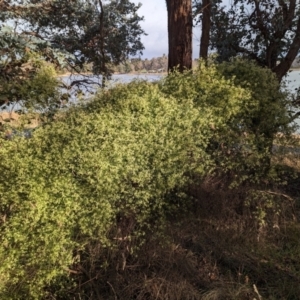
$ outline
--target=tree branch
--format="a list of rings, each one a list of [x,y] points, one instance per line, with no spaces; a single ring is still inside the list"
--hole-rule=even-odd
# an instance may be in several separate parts
[[[288,26],[290,26],[293,20],[295,15],[296,5],[296,0],[290,0],[290,4],[286,17],[285,22],[286,22]],[[280,2],[283,2],[283,0],[280,0]],[[283,4],[286,6],[286,3]],[[285,9],[284,7],[283,5],[283,9]]]
[[[255,10],[253,14],[252,15],[256,12],[257,18],[257,22],[254,26],[254,24],[250,27],[255,26],[252,28],[256,29],[259,29],[266,41],[268,38],[268,29],[265,27],[263,19],[263,15],[259,7],[260,0],[254,0],[255,6]],[[251,21],[250,24],[251,26]]]
[[[243,53],[247,54],[247,56],[254,60],[261,66],[265,66],[265,62],[262,60],[256,55],[252,52],[248,50],[247,49],[237,45],[230,44],[231,48],[237,52]]]
[[[275,72],[279,81],[280,82],[285,74],[287,73],[291,66],[299,51],[300,47],[300,17],[298,17],[297,27],[296,30],[296,34],[290,47],[284,59],[280,64],[275,67],[273,71]]]

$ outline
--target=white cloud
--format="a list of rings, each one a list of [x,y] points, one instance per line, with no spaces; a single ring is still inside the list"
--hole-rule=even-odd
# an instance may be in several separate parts
[[[140,23],[142,27],[148,35],[142,37],[142,41],[145,47],[143,58],[150,58],[160,56],[165,53],[166,55],[168,52],[167,25],[167,14],[166,5],[165,1],[161,0],[132,0],[132,2],[137,3],[142,3],[142,7],[139,9],[138,14],[145,17],[145,21]]]

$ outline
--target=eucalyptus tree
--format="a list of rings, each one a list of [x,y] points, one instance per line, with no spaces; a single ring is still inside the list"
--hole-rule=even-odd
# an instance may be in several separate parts
[[[201,33],[200,46],[199,57],[207,60],[210,43],[210,35],[212,19],[212,15],[215,11],[217,7],[216,4],[218,3],[222,3],[222,0],[193,0],[192,5],[193,3],[193,17],[196,21],[197,24],[201,23]]]
[[[200,57],[202,57],[205,59],[207,59],[208,53],[209,39],[210,27],[211,21],[210,23],[211,7],[211,0],[203,0],[202,7],[203,12],[202,31],[200,47]]]
[[[12,27],[6,26],[1,26],[0,35],[0,106],[1,108],[22,102],[22,107],[27,108],[34,106],[39,109],[44,108],[52,109],[56,107],[60,104],[58,89],[58,83],[54,66],[46,62],[43,58],[51,56],[53,58],[58,54],[56,51],[50,52],[48,43],[39,39],[34,36],[29,37],[25,35],[17,33]],[[13,108],[19,107],[18,105]]]
[[[261,66],[271,69],[276,75],[279,82],[285,76],[299,52],[300,46],[300,0],[233,0],[230,5],[225,7],[221,2],[217,2],[212,15],[210,45],[212,49],[216,49],[221,60],[227,60],[231,57],[241,55],[254,60]]]
[[[9,72],[16,63],[20,67],[23,62],[21,58],[28,52],[38,53],[43,59],[61,67],[67,67],[74,72],[81,72],[87,64],[91,66],[92,72],[97,75],[103,75],[103,78],[110,76],[113,66],[125,61],[130,56],[141,52],[144,48],[141,42],[141,36],[144,32],[138,23],[144,19],[136,13],[142,4],[137,5],[127,0],[29,0],[25,1],[19,0],[0,0],[0,27],[2,39],[0,46],[1,55],[6,61],[1,60],[0,65],[3,77],[9,80]],[[24,72],[23,77],[28,74]]]
[[[192,19],[192,4],[191,0],[166,0],[168,15],[168,35],[169,55],[168,70],[170,71],[177,67],[180,72],[182,72],[186,69],[192,69],[192,28],[193,24]]]

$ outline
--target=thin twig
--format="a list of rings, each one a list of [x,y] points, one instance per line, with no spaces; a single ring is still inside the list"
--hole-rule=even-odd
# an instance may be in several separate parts
[[[262,296],[260,295],[258,290],[255,284],[253,284],[253,287],[254,291],[257,295],[259,299],[260,300],[262,300]]]
[[[115,291],[113,287],[109,281],[107,281],[107,283],[111,288],[115,296],[115,300],[117,300],[117,296]]]

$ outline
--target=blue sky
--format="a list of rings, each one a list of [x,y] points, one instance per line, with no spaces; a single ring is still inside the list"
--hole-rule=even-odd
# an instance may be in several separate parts
[[[142,41],[146,49],[143,52],[143,58],[149,58],[161,56],[164,54],[168,55],[168,46],[167,23],[167,15],[166,4],[165,0],[132,0],[132,2],[137,3],[142,3],[142,6],[139,10],[139,15],[144,16],[145,20],[141,24],[142,27],[148,35],[142,37]],[[200,38],[201,32],[199,27],[195,27],[193,35],[193,54],[194,58],[198,58]]]

